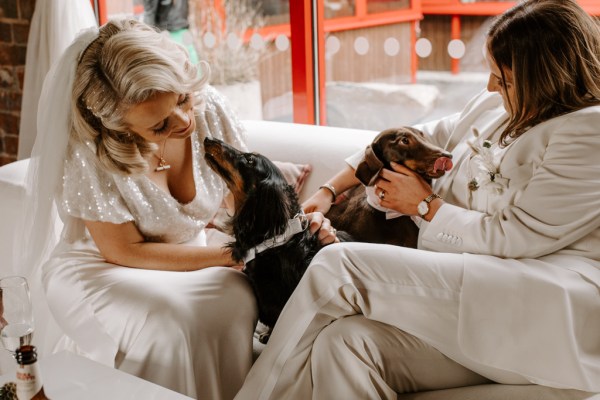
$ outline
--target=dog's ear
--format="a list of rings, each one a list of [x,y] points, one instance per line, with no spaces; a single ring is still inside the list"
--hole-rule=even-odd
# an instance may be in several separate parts
[[[366,149],[363,159],[356,168],[355,175],[365,186],[369,186],[373,185],[376,178],[381,170],[384,166],[383,162],[380,160],[374,152],[370,144]]]
[[[257,183],[255,187],[249,190],[246,200],[243,205],[239,208],[234,218],[234,222],[237,239],[252,246],[262,242],[265,238],[275,236],[283,232],[287,225],[287,221],[295,214],[294,207],[299,208],[293,187],[284,183],[278,179],[267,178]],[[257,237],[249,237],[250,233]]]
[[[287,225],[289,219],[295,215],[294,209],[297,205],[297,198],[293,187],[281,180],[276,178],[269,178],[261,181],[257,188],[257,201],[263,205],[263,215],[270,214],[270,216],[266,222],[268,226],[272,229],[271,236],[283,233]]]

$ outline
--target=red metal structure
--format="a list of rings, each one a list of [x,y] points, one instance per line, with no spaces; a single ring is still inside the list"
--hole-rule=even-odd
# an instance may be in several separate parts
[[[461,39],[461,16],[491,16],[500,14],[517,4],[517,1],[477,1],[468,3],[464,3],[460,0],[421,0],[422,4],[422,11],[424,15],[451,15],[451,39]],[[600,1],[596,0],[578,0],[578,2],[586,11],[592,15],[600,15]],[[460,60],[456,59],[451,59],[451,72],[455,74],[460,73]]]
[[[290,2],[290,18],[292,62],[292,77],[294,122],[310,124],[320,124],[325,122],[324,59],[324,32],[322,28],[323,18],[323,0],[316,1]]]
[[[497,15],[516,5],[517,1],[478,1],[466,3],[460,0],[421,0],[423,13],[426,14],[451,15],[478,15],[482,16],[489,15]],[[578,0],[578,2],[586,11],[592,15],[600,15],[600,2],[596,0]]]

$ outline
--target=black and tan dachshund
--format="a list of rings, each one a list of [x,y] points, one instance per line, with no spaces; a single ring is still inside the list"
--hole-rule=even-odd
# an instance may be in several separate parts
[[[451,154],[429,142],[421,131],[407,126],[381,131],[366,149],[364,158],[357,167],[355,175],[363,184],[357,186],[340,196],[341,200],[334,205],[326,215],[330,220],[332,225],[338,230],[338,237],[343,241],[354,241],[391,244],[415,248],[418,240],[418,228],[409,216],[404,216],[388,219],[386,213],[371,206],[367,200],[366,187],[372,186],[382,168],[391,169],[390,162],[401,164],[420,174],[429,183],[434,179],[442,176],[452,167]]]
[[[205,152],[204,156],[208,164],[226,183],[234,198],[234,212],[225,229],[236,239],[227,246],[231,248],[233,260],[245,263],[244,271],[248,276],[256,296],[259,310],[259,320],[269,328],[274,326],[283,307],[297,285],[313,257],[321,247],[317,237],[309,232],[307,220],[303,213],[294,188],[288,184],[280,171],[268,158],[256,153],[244,153],[216,139],[206,138],[204,142]],[[268,334],[260,340],[268,340]]]

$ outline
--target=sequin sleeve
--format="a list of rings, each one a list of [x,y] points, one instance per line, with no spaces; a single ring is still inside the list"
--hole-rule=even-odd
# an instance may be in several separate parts
[[[246,132],[244,127],[224,96],[211,86],[205,87],[205,108],[203,112],[204,118],[198,118],[198,130],[201,137],[208,136],[220,139],[233,146],[243,151],[248,151],[246,143]]]
[[[109,222],[117,224],[135,220],[125,204],[112,175],[99,168],[95,160],[95,154],[83,144],[70,143],[64,170],[62,191],[59,195],[58,203],[61,211],[73,217],[94,221]]]

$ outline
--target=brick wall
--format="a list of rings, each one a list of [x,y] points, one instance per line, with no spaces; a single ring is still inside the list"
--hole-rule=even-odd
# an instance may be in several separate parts
[[[16,160],[17,156],[19,125],[27,42],[30,23],[35,5],[35,0],[1,0],[0,5],[0,166]]]

